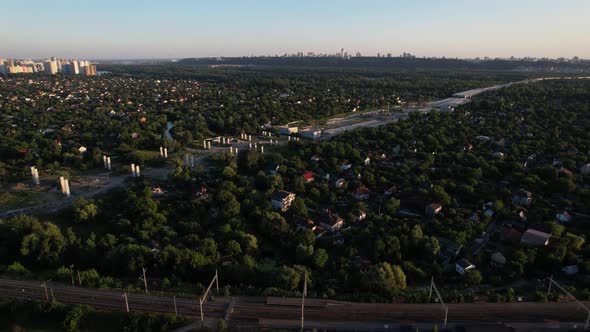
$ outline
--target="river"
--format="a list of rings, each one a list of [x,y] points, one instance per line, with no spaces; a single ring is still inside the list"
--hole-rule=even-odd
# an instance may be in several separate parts
[[[170,135],[170,131],[173,127],[173,123],[171,122],[167,122],[167,128],[165,132],[165,135],[168,140],[173,141],[175,141],[174,140],[171,134]]]

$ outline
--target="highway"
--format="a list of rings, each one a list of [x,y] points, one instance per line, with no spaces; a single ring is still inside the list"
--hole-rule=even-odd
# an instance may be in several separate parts
[[[426,323],[440,323],[443,319],[440,304],[396,304],[358,303],[319,299],[306,299],[305,319],[318,325],[329,325],[333,322],[350,322],[349,326],[358,326],[359,331],[364,326],[395,324],[406,321]],[[536,323],[550,320],[585,323],[587,313],[579,309],[575,302],[551,302],[549,303],[511,303],[449,304],[448,320],[450,324],[481,322],[505,322]],[[204,316],[209,320],[227,319],[232,326],[264,326],[273,322],[283,324],[299,324],[301,299],[297,298],[249,297],[218,297],[203,304]],[[23,300],[35,299],[42,300],[49,298],[65,304],[85,304],[100,309],[112,311],[127,311],[123,291],[103,290],[68,286],[52,282],[47,282],[47,294],[41,282],[0,279],[0,296],[17,298]],[[141,311],[161,313],[174,313],[174,298],[141,294],[127,294],[129,309],[133,311]],[[176,297],[177,314],[199,318],[199,300]]]

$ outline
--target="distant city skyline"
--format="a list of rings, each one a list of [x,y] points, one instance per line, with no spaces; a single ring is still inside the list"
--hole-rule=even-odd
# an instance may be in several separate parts
[[[85,1],[59,0],[51,2],[33,0],[26,3],[10,2],[3,4],[4,17],[0,22],[1,57],[42,59],[53,56],[94,59],[173,59],[196,57],[267,55],[306,52],[334,54],[343,48],[351,54],[373,55],[392,53],[395,57],[406,51],[420,57],[457,57],[461,58],[508,57],[590,58],[590,21],[585,17],[590,10],[590,0],[499,0],[491,2],[460,0],[439,1],[433,0],[283,0],[237,0],[199,1],[177,0],[164,1],[150,0],[93,0]]]

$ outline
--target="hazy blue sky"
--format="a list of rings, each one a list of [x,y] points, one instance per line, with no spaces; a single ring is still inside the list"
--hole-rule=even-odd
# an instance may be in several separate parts
[[[333,54],[343,48],[351,53],[359,51],[364,54],[411,52],[419,56],[443,56],[460,57],[507,56],[590,57],[590,0],[316,0],[54,0],[30,0],[26,1],[2,1],[0,25],[0,57],[41,57],[52,56],[99,58],[171,58],[228,55],[276,54],[313,51]]]

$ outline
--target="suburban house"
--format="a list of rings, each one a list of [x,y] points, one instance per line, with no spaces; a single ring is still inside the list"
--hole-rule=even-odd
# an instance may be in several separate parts
[[[493,153],[493,157],[498,158],[502,158],[506,155],[502,152],[497,151]]]
[[[428,205],[427,205],[425,209],[425,215],[428,217],[433,217],[437,215],[442,209],[442,205],[437,203],[432,203]]]
[[[558,175],[561,177],[570,177],[574,176],[574,173],[570,170],[566,168],[562,167],[559,170]]]
[[[322,227],[329,231],[335,231],[341,229],[344,224],[344,219],[335,214],[331,213],[329,210],[323,210],[318,212],[316,216],[316,222]]]
[[[570,265],[563,267],[561,270],[564,274],[569,275],[574,275],[578,273],[579,272],[579,268],[578,265]]]
[[[370,157],[366,157],[365,161],[364,159],[364,164],[365,166],[369,166],[371,162],[371,161]]]
[[[157,196],[160,195],[164,195],[165,193],[163,189],[162,191],[162,188],[158,186],[155,186],[151,188],[151,192],[152,194]]]
[[[312,220],[311,219],[299,216],[294,216],[293,218],[293,222],[296,226],[298,231],[299,230],[311,230],[316,236],[316,237],[320,235],[326,231],[323,227],[316,225],[316,223]]]
[[[512,203],[526,207],[530,207],[532,202],[533,197],[532,193],[523,189],[521,189],[512,195]]]
[[[356,209],[358,210],[354,210],[352,213],[355,219],[355,222],[359,222],[365,220],[367,215],[366,212]]]
[[[523,234],[519,231],[514,228],[506,228],[501,231],[500,232],[500,237],[501,241],[515,244],[520,242]]]
[[[337,188],[341,188],[345,186],[346,184],[346,180],[343,178],[337,178],[333,183],[334,187]]]
[[[500,252],[496,252],[491,255],[491,266],[495,268],[502,268],[506,264],[506,260],[505,256],[501,253]]]
[[[470,143],[466,143],[463,148],[463,151],[472,151],[474,148],[474,146]]]
[[[443,263],[447,263],[455,259],[459,254],[462,246],[448,239],[440,237],[437,237],[441,249],[438,256]]]
[[[464,258],[459,260],[458,260],[455,265],[455,271],[461,275],[465,275],[467,272],[476,268],[476,266],[471,263],[471,262]]]
[[[347,170],[351,169],[352,165],[353,164],[342,164],[341,167],[342,170]]]
[[[81,153],[85,153],[87,150],[87,148],[83,146],[80,146],[78,149],[79,152]]]
[[[561,212],[556,214],[556,220],[562,223],[570,222],[572,218],[572,216],[565,210]]]
[[[312,172],[307,172],[302,175],[306,183],[309,183],[314,181],[314,176]]]
[[[388,196],[392,195],[398,191],[398,188],[396,186],[392,186],[390,187],[384,191],[384,195]]]
[[[544,246],[548,245],[551,234],[550,234],[533,229],[528,229],[523,235],[520,242],[523,244],[534,246]]]
[[[275,164],[273,165],[271,165],[268,170],[269,172],[269,174],[273,175],[277,175],[280,168],[280,166]]]
[[[355,190],[353,196],[358,200],[365,200],[369,199],[370,191],[366,186],[361,186]]]
[[[292,204],[295,198],[295,194],[287,191],[281,190],[275,190],[271,196],[271,202],[273,209],[278,210],[283,212],[288,210]]]

